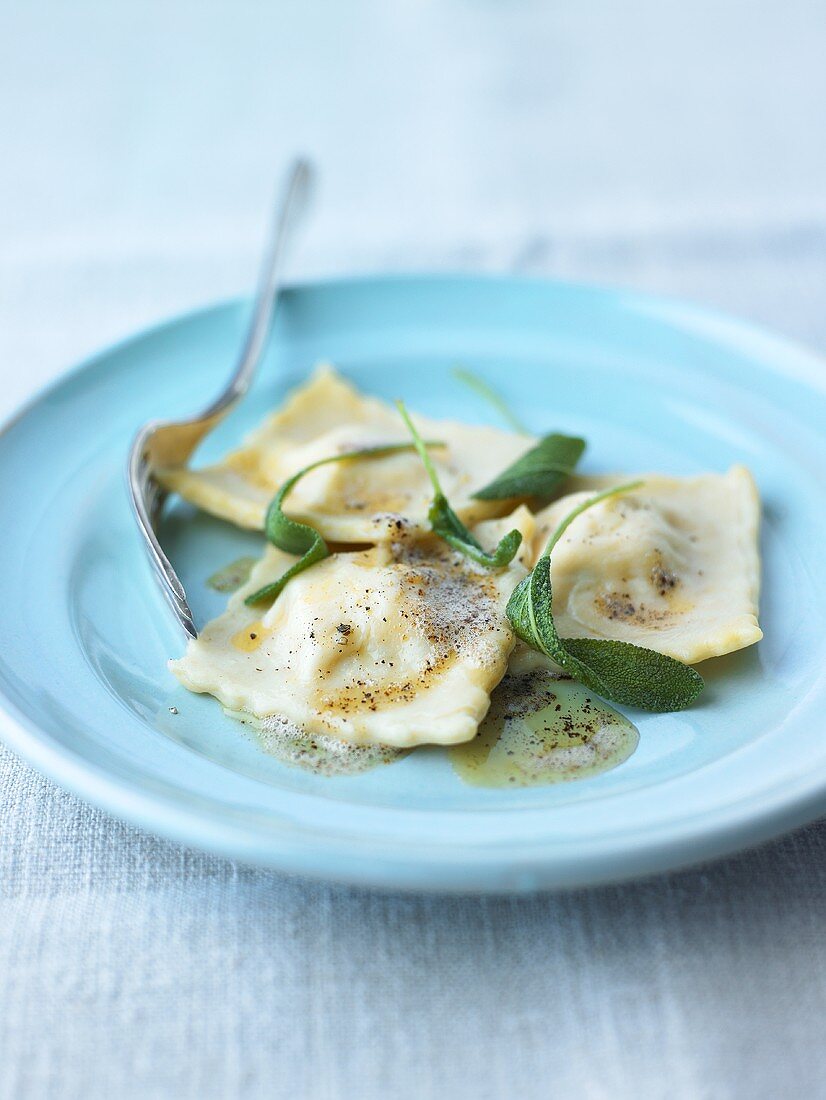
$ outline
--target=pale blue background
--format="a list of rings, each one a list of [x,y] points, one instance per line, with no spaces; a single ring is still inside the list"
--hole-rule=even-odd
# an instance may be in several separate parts
[[[324,175],[315,220],[294,261],[297,275],[413,268],[528,271],[676,293],[741,313],[826,350],[826,142],[826,23],[822,4],[812,1],[564,3],[453,0],[386,3],[3,3],[0,27],[0,414],[82,356],[158,318],[247,287],[275,169],[297,147],[315,154]],[[61,793],[0,749],[0,1096],[87,1097],[728,1097],[826,1096],[822,1020],[826,991],[826,829],[818,825],[745,857],[635,886],[516,902],[398,898],[302,884],[176,849],[118,824]]]

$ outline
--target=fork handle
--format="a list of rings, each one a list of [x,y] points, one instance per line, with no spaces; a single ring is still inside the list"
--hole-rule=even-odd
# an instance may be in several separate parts
[[[302,216],[312,189],[313,177],[312,164],[306,159],[297,157],[288,168],[276,208],[275,219],[261,267],[257,283],[252,314],[236,368],[225,389],[203,413],[202,418],[217,419],[247,391],[266,343],[276,306],[287,247],[292,230]]]
[[[201,416],[174,425],[155,421],[145,425],[138,433],[131,447],[127,470],[129,492],[135,517],[159,585],[175,616],[189,638],[197,638],[197,632],[184,588],[160,543],[155,530],[155,520],[162,508],[164,496],[155,481],[149,449],[162,431],[172,428],[184,433],[184,446],[176,455],[176,460],[186,459],[209,430],[247,391],[265,346],[277,300],[286,246],[291,231],[304,209],[311,185],[313,172],[308,161],[298,158],[288,170],[265,253],[257,286],[252,316],[237,365],[225,389]]]

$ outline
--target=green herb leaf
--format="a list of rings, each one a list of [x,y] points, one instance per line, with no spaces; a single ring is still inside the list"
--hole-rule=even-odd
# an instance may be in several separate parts
[[[510,466],[492,482],[472,495],[477,500],[502,500],[520,497],[549,497],[560,482],[572,473],[583,453],[586,445],[583,439],[552,432],[544,437]],[[484,378],[464,368],[456,367],[452,372],[454,377],[485,398],[502,416],[515,431],[528,435],[528,430],[503,399]]]
[[[507,605],[506,614],[515,633],[532,648],[544,654],[601,697],[626,705],[658,712],[683,710],[698,696],[704,685],[703,679],[695,670],[679,661],[649,649],[624,642],[610,640],[559,638],[552,614],[551,553],[564,532],[577,516],[597,503],[638,487],[642,482],[635,482],[599,493],[585,501],[566,516],[554,532],[533,571],[514,590]]]
[[[494,407],[513,430],[521,434],[530,434],[521,420],[512,410],[502,397],[484,378],[465,368],[455,367],[452,372],[454,377],[486,400]]]
[[[578,639],[569,638],[561,640],[569,659],[569,669],[574,676],[597,694],[621,704],[655,712],[669,712],[684,709],[696,699],[704,687],[704,680],[693,668],[673,658],[655,651],[626,642],[600,639]],[[574,672],[574,661],[578,670]]]
[[[542,438],[540,442],[526,452],[492,482],[473,494],[475,499],[486,500],[499,500],[522,497],[549,497],[558,484],[572,473],[586,447],[584,439],[553,433]]]
[[[268,540],[280,549],[288,553],[300,556],[299,560],[290,567],[276,580],[258,590],[246,598],[245,603],[251,606],[268,599],[274,601],[291,579],[311,566],[329,556],[330,550],[319,532],[309,525],[292,519],[283,512],[284,501],[299,480],[312,471],[327,464],[362,458],[377,458],[416,449],[416,445],[403,443],[365,448],[323,458],[309,465],[287,479],[278,491],[267,511],[265,523],[265,533]],[[443,446],[443,444],[430,441],[428,446]]]
[[[483,566],[492,569],[501,569],[508,565],[516,554],[522,541],[522,533],[515,529],[503,536],[493,553],[487,553],[451,508],[441,488],[435,468],[427,451],[427,445],[423,442],[402,401],[396,401],[397,406],[413,438],[415,446],[421,458],[433,486],[434,496],[428,512],[428,517],[433,531],[456,550]]]

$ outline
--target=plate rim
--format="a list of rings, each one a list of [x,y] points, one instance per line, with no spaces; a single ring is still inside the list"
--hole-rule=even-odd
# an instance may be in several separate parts
[[[6,747],[55,784],[100,810],[151,835],[222,858],[307,879],[369,889],[473,895],[510,894],[572,890],[632,881],[683,870],[763,844],[816,820],[823,812],[826,786],[768,807],[759,815],[746,811],[738,821],[718,823],[700,833],[659,841],[643,849],[636,847],[606,856],[604,850],[577,856],[575,868],[566,863],[564,873],[551,854],[457,866],[452,860],[439,865],[430,860],[379,859],[374,855],[332,853],[294,837],[285,844],[270,836],[266,847],[241,827],[181,808],[156,794],[145,794],[92,765],[78,762],[73,755],[37,737],[38,727],[4,698],[0,716],[0,736]]]
[[[373,888],[460,893],[508,893],[573,888],[623,881],[690,866],[762,843],[818,818],[826,807],[826,777],[788,798],[779,797],[759,812],[747,808],[740,820],[726,821],[607,857],[602,851],[578,857],[577,866],[561,874],[553,853],[535,854],[522,861],[506,854],[475,864],[437,866],[428,856],[377,860],[375,853],[331,853],[301,837],[259,837],[236,824],[173,802],[163,792],[144,792],[60,746],[0,690],[0,737],[11,750],[60,786],[110,814],[154,834],[223,857],[317,879]],[[368,274],[290,283],[288,292],[339,290],[355,286],[369,292],[371,286],[455,283],[498,285],[511,291],[522,285],[577,291],[628,304],[698,316],[770,345],[773,354],[762,364],[779,378],[811,386],[826,358],[786,337],[726,313],[672,297],[588,283],[531,276],[438,273]],[[161,337],[165,330],[199,322],[209,315],[247,305],[247,299],[231,297],[167,317],[93,353],[43,386],[9,414],[0,428],[2,438],[55,392],[72,383],[97,364],[149,338]],[[792,359],[789,371],[778,359]]]

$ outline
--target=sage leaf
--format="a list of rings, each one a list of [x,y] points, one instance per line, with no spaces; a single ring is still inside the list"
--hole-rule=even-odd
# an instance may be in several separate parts
[[[566,638],[561,640],[569,659],[568,671],[598,695],[624,705],[657,712],[670,712],[684,709],[696,699],[704,687],[704,681],[698,672],[689,666],[673,658],[655,651],[626,642],[603,639]],[[574,661],[578,671],[574,672]]]
[[[514,558],[522,542],[522,533],[515,529],[504,535],[492,553],[486,551],[462,522],[453,510],[443,492],[434,466],[427,451],[427,445],[423,442],[402,401],[396,401],[397,407],[410,432],[432,485],[434,494],[428,512],[428,518],[434,533],[458,551],[484,567],[491,569],[503,569]]]
[[[558,433],[547,434],[493,481],[472,495],[477,500],[502,500],[520,497],[549,498],[559,483],[572,473],[587,446],[583,439]],[[486,399],[515,431],[528,435],[528,430],[500,395],[484,378],[465,368],[455,367],[452,372],[454,377]]]
[[[515,589],[508,602],[506,613],[514,633],[534,649],[544,654],[599,696],[618,703],[656,712],[666,712],[684,709],[694,701],[704,687],[703,679],[695,670],[681,662],[652,650],[625,642],[599,639],[561,638],[557,632],[552,613],[551,552],[564,532],[577,516],[597,503],[638,487],[641,483],[635,482],[602,492],[586,500],[567,515],[553,533],[542,555],[532,571]]]
[[[520,457],[490,483],[472,495],[477,500],[500,500],[523,497],[548,498],[560,483],[572,473],[585,449],[586,443],[582,438],[553,433],[543,437],[539,442]]]

